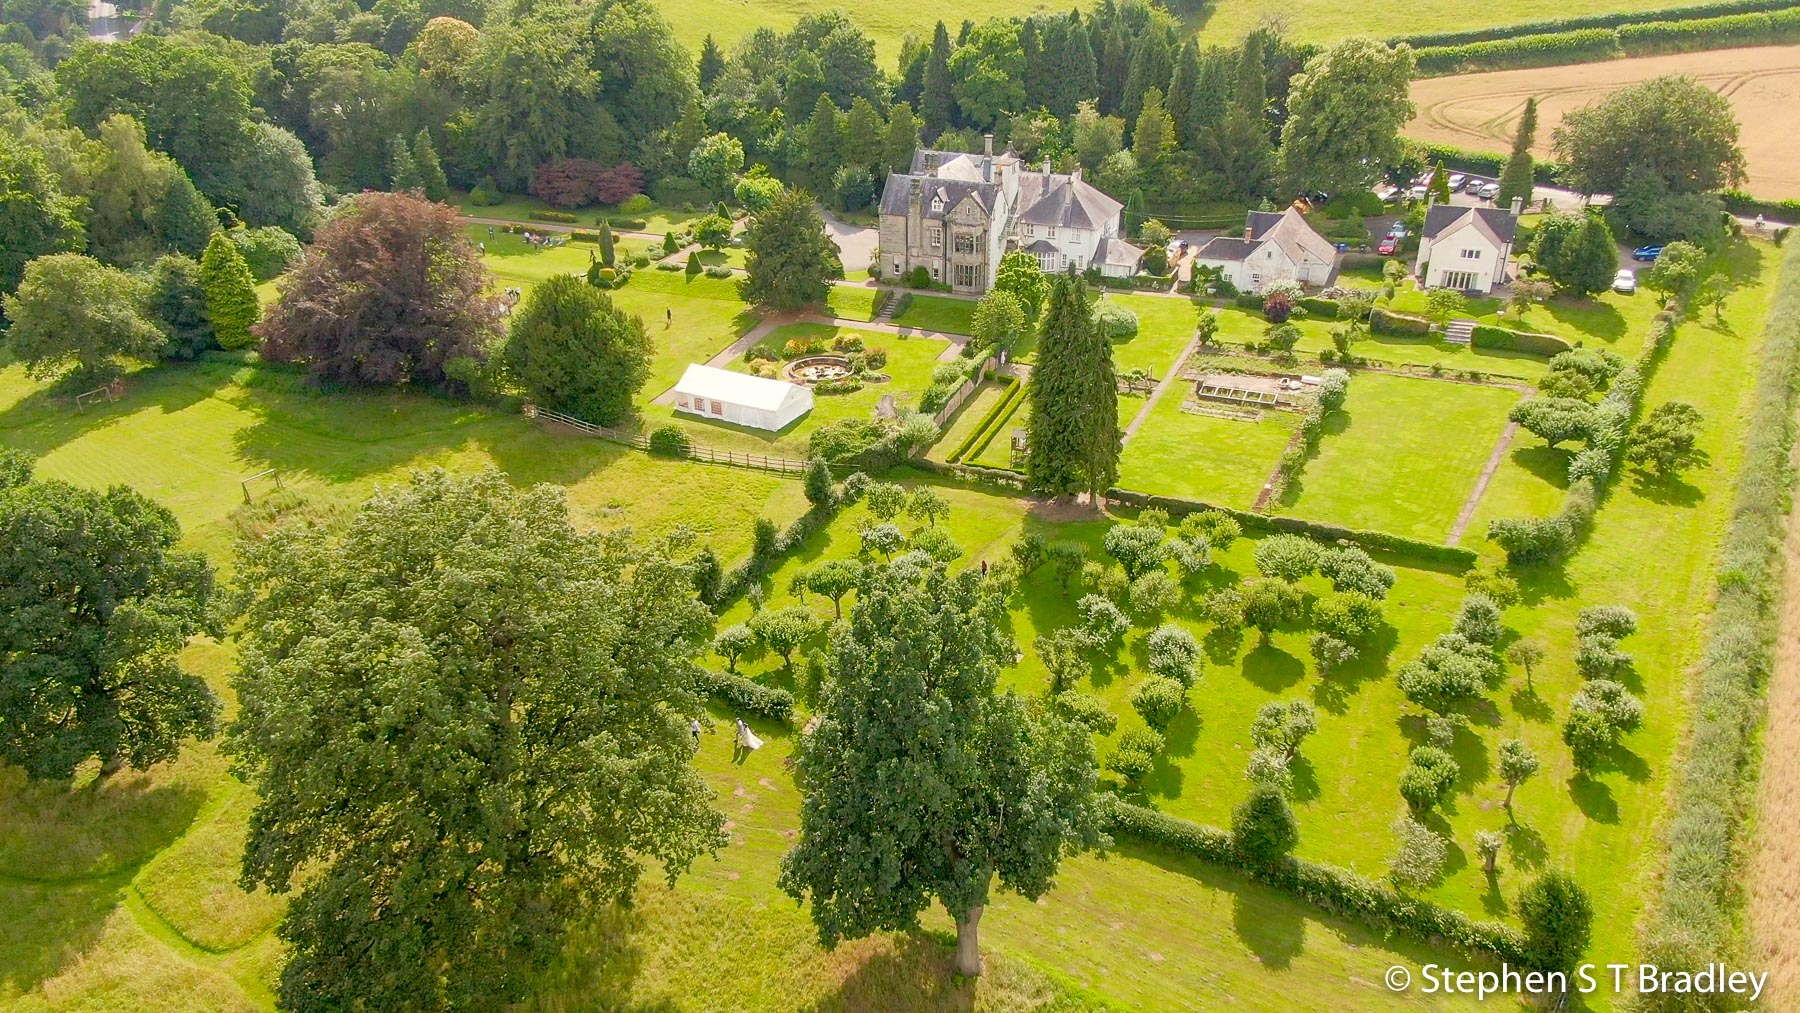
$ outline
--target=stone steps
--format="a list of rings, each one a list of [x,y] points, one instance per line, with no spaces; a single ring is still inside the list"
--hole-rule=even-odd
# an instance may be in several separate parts
[[[1473,331],[1478,321],[1467,319],[1452,320],[1446,325],[1445,340],[1453,343],[1464,344],[1471,344]]]

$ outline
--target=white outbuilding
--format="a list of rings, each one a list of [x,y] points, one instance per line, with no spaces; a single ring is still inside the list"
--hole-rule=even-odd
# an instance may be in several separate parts
[[[763,430],[780,431],[813,409],[814,396],[809,388],[784,381],[754,376],[699,364],[690,364],[674,390],[676,411],[692,415]]]

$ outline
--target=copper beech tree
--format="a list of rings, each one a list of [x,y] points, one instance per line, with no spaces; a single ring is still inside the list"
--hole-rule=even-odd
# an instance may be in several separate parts
[[[315,243],[254,332],[267,359],[305,364],[314,379],[361,385],[411,384],[433,388],[467,380],[464,370],[483,361],[500,335],[500,303],[486,292],[491,280],[451,207],[403,194],[366,192],[354,198],[352,208],[319,230]]]

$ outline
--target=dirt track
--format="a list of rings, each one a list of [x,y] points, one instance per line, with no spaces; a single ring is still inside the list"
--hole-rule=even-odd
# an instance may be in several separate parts
[[[1506,150],[1527,97],[1537,96],[1540,113],[1536,152],[1548,157],[1551,133],[1564,114],[1622,86],[1653,77],[1677,73],[1688,74],[1729,98],[1739,118],[1750,177],[1746,190],[1766,198],[1800,198],[1800,130],[1795,129],[1800,101],[1800,45],[1722,50],[1415,80],[1410,91],[1418,113],[1404,131],[1408,137],[1484,150]]]
[[[1800,505],[1797,501],[1786,539],[1786,588],[1782,607],[1775,668],[1768,689],[1768,716],[1758,811],[1758,835],[1751,854],[1748,918],[1753,937],[1751,967],[1770,974],[1763,1007],[1772,1010],[1800,1010]]]

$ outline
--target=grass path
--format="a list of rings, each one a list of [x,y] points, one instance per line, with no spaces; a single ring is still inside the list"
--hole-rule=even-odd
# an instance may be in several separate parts
[[[1519,427],[1517,423],[1509,420],[1502,432],[1475,486],[1462,506],[1447,538],[1445,544],[1452,546],[1458,545],[1493,477],[1504,461],[1508,449]]]

